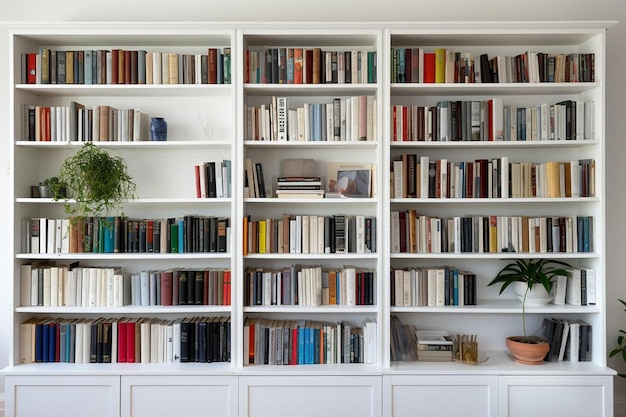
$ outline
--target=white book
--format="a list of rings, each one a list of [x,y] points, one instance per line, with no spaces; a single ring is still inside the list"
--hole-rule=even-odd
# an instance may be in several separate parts
[[[553,284],[552,293],[553,299],[552,303],[556,305],[565,305],[568,276],[558,276],[556,280]]]
[[[43,306],[51,306],[51,268],[48,266],[43,267]]]
[[[139,300],[141,306],[150,306],[150,278],[149,271],[144,270],[140,272],[139,277]]]
[[[59,266],[50,266],[50,307],[56,307],[60,305],[58,296],[59,288]]]
[[[569,320],[569,343],[569,360],[572,362],[579,362],[579,353],[580,341],[579,337],[580,329],[580,323],[574,320]]]
[[[582,302],[581,295],[581,270],[577,268],[571,269],[571,274],[568,278],[567,282],[566,297],[566,303],[572,305],[580,306]]]
[[[172,325],[172,362],[177,363],[181,363],[181,327],[182,319],[178,318],[180,319],[175,319]]]
[[[39,239],[38,243],[39,253],[47,253],[47,231],[48,223],[46,218],[40,218],[39,220],[38,218],[39,224]]]
[[[344,267],[342,276],[345,274],[346,290],[346,301],[345,305],[350,306],[356,306],[356,267]]]

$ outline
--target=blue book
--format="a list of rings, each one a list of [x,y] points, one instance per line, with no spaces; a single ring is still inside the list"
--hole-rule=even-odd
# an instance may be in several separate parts
[[[146,84],[146,61],[147,51],[145,50],[139,50],[138,53],[137,65],[138,67],[138,84]]]
[[[114,236],[114,229],[115,217],[106,217],[101,223],[100,227],[103,232],[102,235],[102,240],[103,244],[102,247],[104,253],[114,253],[114,245],[115,241]]]
[[[50,332],[49,323],[44,323],[43,326],[43,336],[42,341],[43,339],[42,347],[43,351],[42,358],[42,362],[48,362],[50,361],[49,356],[50,352],[49,348],[50,340]]]
[[[93,51],[91,50],[85,50],[84,53],[84,84],[93,84],[93,75],[92,71],[93,65]]]
[[[44,327],[43,323],[40,322],[35,324],[35,362],[43,362],[44,352],[44,333],[43,329]]]
[[[53,323],[49,323],[49,342],[48,349],[49,347],[49,352],[48,356],[49,362],[55,362],[56,358],[56,345],[57,335],[56,333],[58,324]]]
[[[298,327],[298,349],[297,356],[298,360],[297,363],[300,364],[304,364],[305,362],[305,329],[304,324],[303,324]]]
[[[183,220],[182,218],[178,220],[178,253],[185,253],[186,249],[184,245],[184,235],[185,225],[184,218]]]

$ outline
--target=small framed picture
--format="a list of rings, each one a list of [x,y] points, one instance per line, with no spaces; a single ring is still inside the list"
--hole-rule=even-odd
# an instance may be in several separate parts
[[[337,180],[336,185],[338,193],[344,196],[353,197],[358,197],[367,198],[371,196],[371,169],[340,169],[337,172]]]
[[[368,164],[349,162],[328,162],[326,165],[327,173],[325,189],[326,188],[326,197],[371,197],[374,193],[372,185],[373,171],[373,166]]]

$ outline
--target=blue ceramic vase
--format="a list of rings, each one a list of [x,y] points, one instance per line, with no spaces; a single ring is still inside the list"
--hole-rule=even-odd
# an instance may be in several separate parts
[[[167,123],[164,118],[160,117],[152,117],[150,123],[150,141],[167,141]]]

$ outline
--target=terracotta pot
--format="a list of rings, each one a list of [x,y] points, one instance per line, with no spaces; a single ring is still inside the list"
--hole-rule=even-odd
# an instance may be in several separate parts
[[[542,343],[524,343],[520,341],[525,337],[523,336],[511,336],[506,339],[506,346],[511,352],[515,361],[522,364],[533,365],[538,365],[543,364],[544,358],[550,349],[550,345],[548,342]]]

